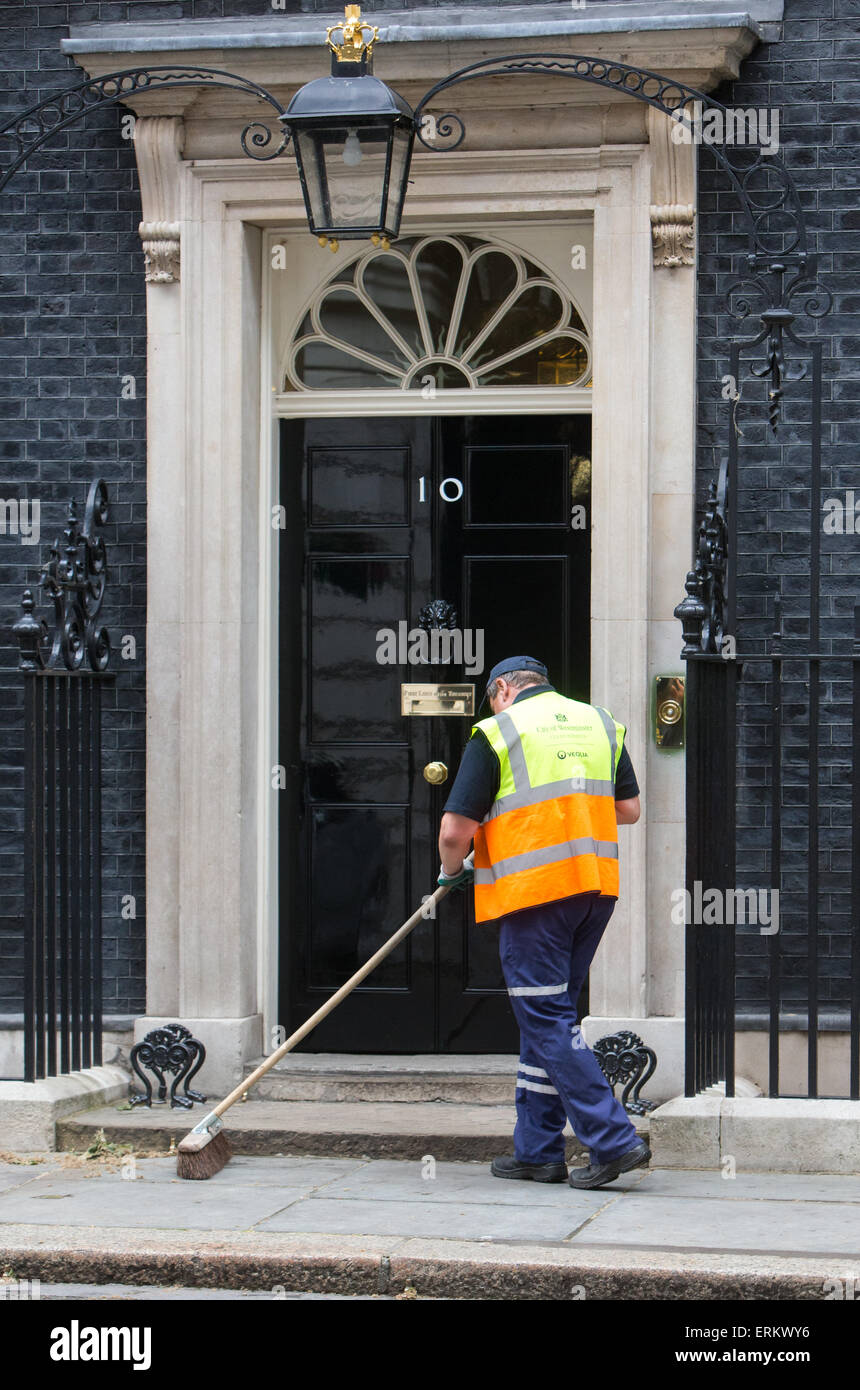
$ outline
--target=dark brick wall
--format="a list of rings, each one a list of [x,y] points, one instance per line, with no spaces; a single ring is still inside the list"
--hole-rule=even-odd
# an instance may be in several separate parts
[[[21,1002],[23,809],[22,688],[10,627],[19,614],[22,588],[35,583],[46,546],[63,527],[69,498],[84,503],[90,479],[101,474],[107,482],[112,513],[107,538],[111,578],[105,616],[115,647],[116,685],[104,692],[104,1007],[107,1014],[142,1010],[144,1003],[144,920],[145,352],[145,293],[141,247],[136,228],[141,216],[132,147],[121,135],[121,113],[113,107],[59,133],[0,194],[0,496],[41,502],[41,542],[28,547],[14,534],[0,535],[0,705],[3,711],[0,745],[3,792],[0,820],[0,1012],[13,1012]],[[11,114],[78,79],[81,72],[58,49],[70,22],[106,18],[117,6],[30,3],[0,10],[3,113]],[[124,633],[137,639],[137,660],[122,661],[118,649]],[[136,897],[136,920],[121,920],[120,898],[128,893]],[[134,377],[136,397],[122,399],[122,377]]]
[[[822,499],[858,487],[860,313],[857,175],[860,155],[857,66],[859,0],[788,0],[782,40],[759,47],[742,68],[741,79],[714,94],[726,105],[779,107],[781,151],[799,189],[821,277],[833,293],[833,311],[816,326],[805,316],[795,326],[799,336],[817,336],[823,343]],[[763,386],[744,373],[737,417],[741,429],[739,474],[738,649],[753,653],[769,651],[774,591],[781,585],[785,634],[796,650],[809,650],[811,590],[818,582],[810,571],[811,526],[821,529],[821,513],[811,518],[811,379],[788,385],[779,436],[767,428]],[[848,1001],[852,747],[849,665],[835,662],[822,665],[820,686],[819,935],[819,997],[822,1010],[839,1011]],[[722,376],[729,371],[725,347],[734,327],[725,310],[729,252],[741,248],[736,204],[705,150],[700,156],[700,214],[698,483],[701,500],[726,446],[730,406],[720,395]],[[780,944],[783,963],[783,1007],[802,1012],[807,1005],[809,967],[806,936],[811,907],[807,891],[809,832],[809,668],[798,663],[786,668],[782,812],[783,869]],[[746,887],[770,885],[770,757],[772,736],[770,666],[756,661],[745,665],[740,698],[738,752],[738,884]],[[821,651],[835,653],[851,651],[854,605],[860,598],[860,537],[821,535]],[[739,1000],[750,1008],[765,999],[768,942],[754,929],[739,940]],[[790,369],[813,364],[807,349],[792,347]]]

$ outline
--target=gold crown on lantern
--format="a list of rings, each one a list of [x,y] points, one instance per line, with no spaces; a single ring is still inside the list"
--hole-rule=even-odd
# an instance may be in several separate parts
[[[361,62],[362,58],[371,56],[374,43],[379,39],[378,26],[373,26],[361,19],[360,4],[345,5],[345,20],[327,28],[327,39],[329,46],[341,62]],[[337,31],[342,31],[343,36],[339,44],[333,41],[332,34]],[[371,38],[365,42],[364,31],[370,32]]]

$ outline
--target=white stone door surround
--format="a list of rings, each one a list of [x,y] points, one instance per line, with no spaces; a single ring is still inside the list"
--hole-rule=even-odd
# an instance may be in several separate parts
[[[137,1038],[164,1019],[181,1019],[205,1042],[209,1056],[203,1078],[210,1094],[235,1084],[244,1061],[261,1053],[275,1018],[277,793],[270,785],[276,754],[277,532],[270,523],[277,479],[268,328],[264,321],[264,229],[307,228],[292,166],[231,159],[181,160],[176,117],[142,117],[137,133],[171,203],[144,216],[179,229],[181,278],[148,285],[147,1016],[136,1023]],[[652,1093],[662,1098],[681,1091],[683,929],[669,924],[669,892],[684,882],[683,769],[681,756],[656,754],[650,732],[649,693],[654,674],[680,672],[680,632],[671,610],[682,594],[692,535],[694,388],[694,269],[652,264],[652,208],[672,202],[692,204],[659,186],[667,163],[653,134],[650,143],[554,149],[423,154],[416,161],[402,231],[455,230],[594,217],[592,584],[592,696],[626,722],[645,807],[639,825],[622,829],[622,897],[592,970],[590,1038],[624,1023],[658,1046],[663,1084]]]

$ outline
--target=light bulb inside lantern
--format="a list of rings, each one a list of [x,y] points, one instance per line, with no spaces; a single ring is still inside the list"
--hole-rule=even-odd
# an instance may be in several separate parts
[[[343,161],[347,166],[355,167],[362,161],[363,155],[359,138],[355,129],[351,129],[348,133],[344,146],[342,155]]]

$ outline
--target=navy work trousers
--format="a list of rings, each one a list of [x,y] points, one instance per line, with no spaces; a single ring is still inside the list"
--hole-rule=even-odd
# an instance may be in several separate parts
[[[593,1052],[587,1047],[577,1020],[576,1005],[579,992],[617,899],[590,892],[521,911],[500,919],[500,958],[510,1000],[520,1031],[521,1043],[516,1095],[515,1158],[530,1164],[565,1162],[563,1131],[566,1117],[595,1164],[607,1161],[629,1150],[637,1141],[635,1127],[611,1089]]]

